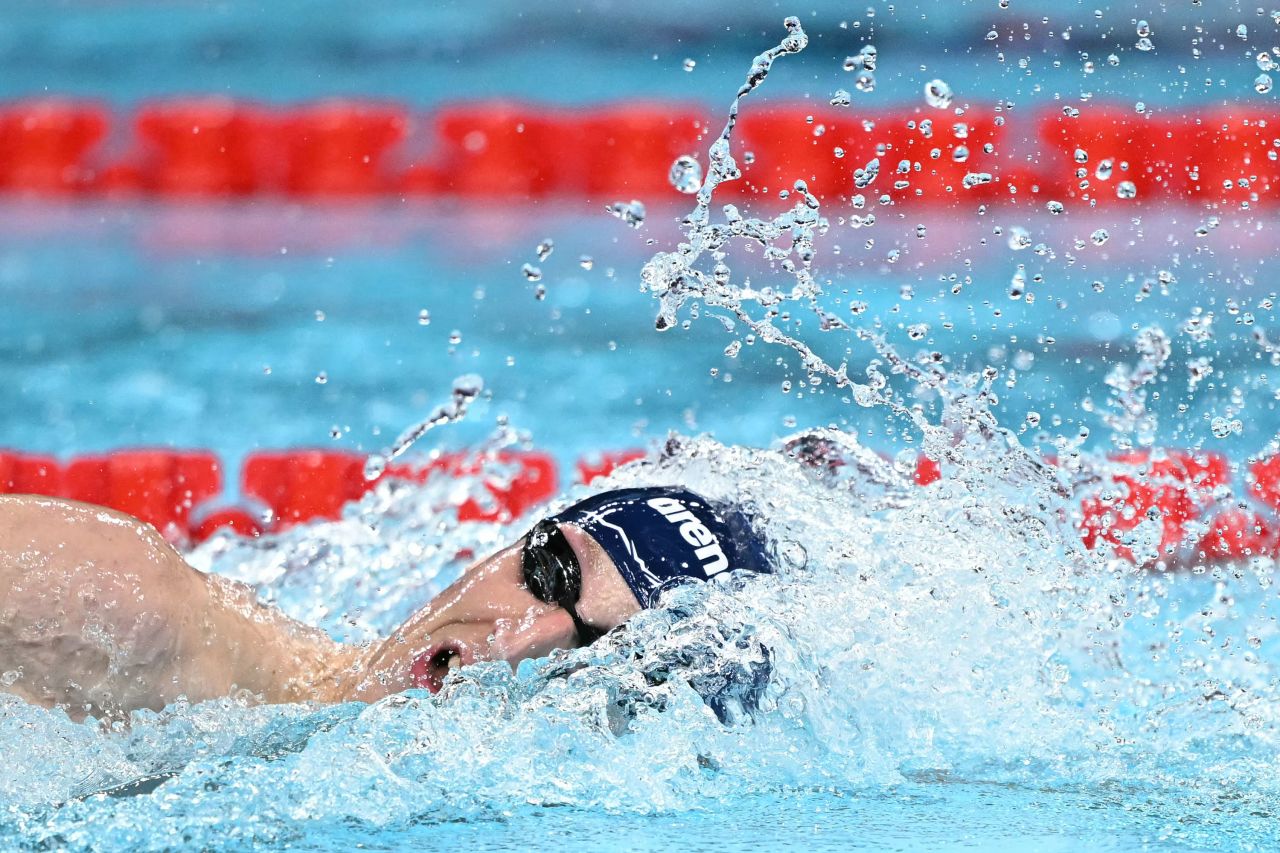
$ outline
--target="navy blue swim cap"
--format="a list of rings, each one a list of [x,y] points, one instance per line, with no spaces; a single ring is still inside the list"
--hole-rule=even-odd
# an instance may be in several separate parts
[[[550,518],[553,522],[574,524],[589,534],[606,551],[643,608],[654,606],[664,585],[683,578],[706,580],[727,571],[740,570],[767,573],[773,571],[766,555],[764,542],[741,511],[729,506],[717,505],[686,489],[678,487],[647,487],[613,490],[583,500]]]

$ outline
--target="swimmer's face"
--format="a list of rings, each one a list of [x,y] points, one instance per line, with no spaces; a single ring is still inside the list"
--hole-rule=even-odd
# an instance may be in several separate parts
[[[522,565],[523,539],[470,567],[460,578],[373,650],[365,668],[370,677],[353,698],[369,699],[415,687],[438,691],[448,671],[480,661],[503,660],[514,666],[521,660],[544,656],[554,650],[582,645],[568,611],[535,598],[524,583]],[[603,632],[616,627],[641,608],[604,550],[589,536],[573,525],[560,525],[582,568],[582,591],[576,611],[588,625]]]

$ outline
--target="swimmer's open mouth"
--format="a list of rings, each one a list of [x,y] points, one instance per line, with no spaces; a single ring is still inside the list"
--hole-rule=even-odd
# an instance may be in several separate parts
[[[448,673],[474,662],[473,657],[461,644],[449,642],[439,644],[415,658],[410,671],[414,687],[429,689],[433,694],[439,692]]]

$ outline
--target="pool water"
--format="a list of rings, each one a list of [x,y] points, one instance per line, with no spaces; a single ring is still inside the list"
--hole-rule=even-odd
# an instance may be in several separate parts
[[[633,231],[593,203],[426,204],[389,199],[347,204],[7,200],[0,208],[0,445],[65,454],[142,444],[209,447],[233,462],[254,448],[308,445],[374,451],[447,399],[454,376],[479,374],[488,392],[462,422],[431,432],[416,451],[475,445],[509,425],[565,462],[600,449],[648,447],[649,455],[602,485],[680,482],[711,495],[732,495],[763,520],[780,568],[776,576],[682,588],[598,644],[521,664],[467,666],[436,698],[414,691],[370,705],[260,707],[231,699],[135,714],[126,726],[83,723],[0,696],[0,846],[45,850],[532,848],[737,850],[767,846],[891,850],[1270,850],[1279,846],[1280,638],[1274,615],[1274,558],[1155,571],[1080,544],[1076,485],[1111,471],[1102,454],[1130,443],[1213,450],[1233,460],[1233,487],[1213,495],[1219,507],[1244,499],[1246,462],[1278,448],[1271,346],[1270,211],[1220,209],[1221,227],[1196,235],[1208,211],[1185,205],[1046,211],[1043,206],[885,214],[873,244],[825,202],[833,226],[814,240],[821,306],[854,330],[823,331],[802,294],[750,342],[741,316],[722,323],[744,292],[710,282],[669,332],[654,331],[659,302],[641,289],[644,264],[691,235],[679,222],[691,206],[651,205],[645,228]],[[0,53],[13,93],[35,86],[23,58],[33,32],[45,34],[44,84],[124,102],[183,88],[183,70],[210,65],[236,94],[283,101],[340,91],[399,96],[424,106],[512,81],[509,93],[578,101],[662,91],[727,104],[754,54],[778,42],[782,12],[748,12],[722,52],[703,20],[651,14],[652,28],[562,49],[577,20],[564,10],[540,19],[498,3],[520,23],[482,29],[459,3],[432,15],[405,6],[384,16],[310,15],[265,71],[257,12],[179,13],[170,50],[145,71],[126,61],[145,3],[51,24],[36,5],[15,5]],[[880,2],[859,19],[881,44],[883,97],[919,101],[919,65],[993,101],[1107,95],[1170,109],[1211,104],[1230,80],[1232,97],[1253,98],[1254,59],[1235,27],[1268,34],[1272,18],[1241,7],[1161,12],[1155,57],[1130,47],[1138,4],[1065,10],[946,4],[917,16]],[[464,570],[463,553],[485,553],[514,540],[529,522],[457,524],[449,484],[381,484],[341,518],[258,540],[219,537],[189,554],[194,565],[252,584],[263,599],[347,642],[383,635]],[[782,57],[761,92],[826,97],[842,73],[823,48]],[[699,55],[701,72],[608,73],[619,50],[645,65],[656,41]],[[1069,34],[1101,57],[1123,36],[1124,70],[1096,85],[1081,83]],[[1136,413],[1124,392],[1154,327],[1171,341]],[[790,286],[792,275],[735,244],[726,251],[735,273]],[[824,4],[803,22],[816,46],[849,33],[848,14]],[[1203,92],[1179,67],[1199,25],[1212,32]],[[919,449],[946,456],[940,483],[915,489],[909,475]],[[810,430],[841,465],[808,466],[786,438]],[[1007,62],[977,53],[990,18],[1015,35]],[[468,46],[505,37],[518,46],[502,58],[538,60],[526,76]],[[844,382],[771,341],[773,331],[806,343]],[[536,284],[520,272],[546,237],[556,244]],[[1035,302],[1009,299],[1018,265],[1034,278]],[[329,44],[320,84],[304,44]],[[748,215],[773,217],[796,199],[759,201]],[[714,2],[701,12],[717,25],[737,12]],[[116,70],[101,80],[84,70],[83,56]],[[701,697],[714,689],[730,709],[718,717]],[[1009,245],[1013,229],[1025,229],[1029,252]],[[1036,464],[1041,451],[1061,457],[1058,469]],[[1190,321],[1213,312],[1212,336]]]

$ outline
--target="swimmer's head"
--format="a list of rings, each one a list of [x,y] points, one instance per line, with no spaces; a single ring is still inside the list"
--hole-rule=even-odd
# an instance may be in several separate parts
[[[583,646],[626,621],[642,608],[655,606],[663,588],[686,579],[705,580],[731,570],[770,571],[762,543],[743,515],[681,488],[662,487],[615,490],[589,498],[539,523],[518,542],[471,567],[453,584],[373,651],[366,665],[368,679],[356,698],[368,699],[414,687],[438,691],[450,670],[480,661],[505,660],[513,666],[524,659],[544,656],[556,649]]]

